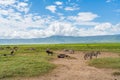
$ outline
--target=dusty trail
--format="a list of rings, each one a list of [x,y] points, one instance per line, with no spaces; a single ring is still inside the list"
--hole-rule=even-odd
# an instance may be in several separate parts
[[[65,58],[63,59],[58,58],[52,61],[52,63],[56,64],[57,66],[57,68],[55,69],[50,73],[43,76],[26,79],[21,79],[24,80],[116,80],[114,79],[120,80],[120,76],[116,77],[111,74],[111,73],[116,70],[100,69],[93,67],[87,65],[87,60],[84,60],[83,57],[83,53],[81,52],[77,52],[74,54],[68,54],[72,57],[75,57],[72,59]],[[101,53],[103,54],[99,56],[99,58],[102,57],[118,57],[118,55],[110,53],[109,54],[104,52],[105,53]],[[59,53],[61,52],[56,52]]]

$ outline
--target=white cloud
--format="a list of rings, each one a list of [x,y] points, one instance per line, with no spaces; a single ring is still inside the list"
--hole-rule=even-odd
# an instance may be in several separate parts
[[[65,7],[66,12],[67,11],[71,11],[78,10],[80,9],[77,7]]]
[[[94,27],[94,29],[97,33],[97,31],[102,33],[100,33],[100,34],[107,35],[120,34],[120,23],[119,23],[115,25],[111,25],[113,24],[107,22],[105,23],[100,23]],[[98,35],[99,35],[99,34],[98,34]]]
[[[69,3],[68,2],[69,6],[67,6],[63,9],[67,11],[73,11],[81,9],[80,8],[78,4],[74,3]]]
[[[16,0],[0,0],[0,38],[31,38],[46,37],[56,35],[73,36],[84,36],[101,35],[112,34],[116,34],[120,33],[120,23],[116,24],[117,25],[113,25],[110,23],[106,22],[101,23],[97,22],[94,22],[94,18],[95,19],[100,16],[91,12],[79,12],[77,15],[73,16],[64,16],[64,15],[60,13],[55,13],[61,16],[59,17],[61,18],[55,19],[54,17],[50,16],[41,16],[31,13],[29,13],[30,6],[27,2],[27,0],[24,0],[23,2]],[[48,7],[48,11],[49,10],[54,13],[56,12],[56,6],[52,5],[51,6],[53,7],[48,6],[46,8]],[[83,26],[87,26],[87,28],[85,27],[81,27]]]
[[[51,17],[47,16],[43,18],[44,17],[38,16],[34,14],[27,13],[29,8],[29,4],[25,1],[26,2],[19,2],[16,0],[10,0],[11,1],[13,2],[9,2],[9,0],[7,0],[3,0],[3,2],[1,1],[3,3],[0,3],[0,29],[1,27],[0,32],[0,36],[2,36],[2,38],[23,38],[28,37],[26,38],[35,37],[29,33],[33,33],[31,31],[27,30],[27,29],[31,27],[35,28],[39,27],[37,28],[41,28],[46,27],[49,22],[52,21]],[[22,13],[24,12],[27,14],[24,14]],[[14,5],[11,5],[12,4]]]
[[[28,8],[29,5],[27,3],[23,2],[19,2],[18,4],[13,7],[17,7],[16,8],[18,11],[27,13],[29,10],[29,6]]]
[[[91,21],[100,16],[96,15],[98,14],[94,14],[90,12],[80,12],[80,14],[79,12],[77,16],[69,16],[68,19],[77,21],[78,22],[84,21],[82,22],[87,21]]]
[[[58,35],[71,36],[75,36],[74,32],[75,33],[77,29],[78,28],[73,27],[72,24],[65,22],[58,22],[54,21],[56,22],[51,23],[47,30],[45,31],[51,33],[54,35]]]
[[[55,4],[58,5],[62,5],[63,3],[64,2],[56,1]]]
[[[98,17],[98,15],[96,14],[90,13],[92,12],[82,12],[78,13],[78,20],[87,21],[91,21]]]
[[[79,36],[90,36],[103,35],[107,35],[108,33],[104,31],[99,31],[92,29],[94,28],[89,29],[81,28],[80,30],[79,28],[78,35]]]
[[[72,24],[66,22],[62,22],[55,21],[51,22],[47,28],[40,30],[36,29],[28,30],[22,30],[22,31],[14,29],[14,31],[13,29],[11,33],[11,30],[4,34],[5,37],[16,38],[32,38],[43,37],[47,37],[55,35],[59,35],[70,36],[76,36],[77,32],[77,28],[73,27]]]
[[[45,8],[49,10],[53,13],[55,13],[56,9],[56,6],[54,5],[49,5],[51,6],[48,6]]]
[[[110,23],[102,23],[97,25],[96,24],[95,29],[98,30],[102,31],[107,30],[111,28],[112,28],[112,24]]]
[[[57,13],[57,15],[62,17],[64,14],[60,13]]]
[[[16,3],[16,0],[0,0],[0,5],[6,6],[10,5],[14,5],[12,4]]]
[[[120,34],[120,23],[117,24],[112,26],[111,30],[109,30],[113,33]]]

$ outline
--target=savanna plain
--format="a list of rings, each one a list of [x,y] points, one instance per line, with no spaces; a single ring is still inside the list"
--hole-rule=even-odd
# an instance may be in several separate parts
[[[26,45],[28,44],[22,45],[1,45],[0,48],[0,80],[120,80],[120,43],[95,43],[81,44],[77,43],[79,44],[32,44]],[[86,52],[91,52],[93,51],[100,51],[101,54],[97,56],[97,58],[93,56],[93,58],[91,59],[87,58],[85,61],[84,56]],[[56,56],[60,54],[65,54],[69,56],[70,57],[60,58],[59,58]],[[53,55],[49,55],[46,53],[46,49],[48,49],[49,48],[53,53]],[[68,50],[74,50],[74,53],[72,54],[68,51],[69,52],[64,51],[65,49]],[[11,54],[11,50],[12,50],[15,49],[13,54]]]

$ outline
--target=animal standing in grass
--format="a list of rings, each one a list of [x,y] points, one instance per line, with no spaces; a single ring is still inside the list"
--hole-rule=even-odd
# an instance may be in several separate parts
[[[97,52],[94,52],[93,56],[95,56],[97,58],[99,54],[100,56],[101,52],[99,51],[95,51]]]
[[[10,55],[14,55],[14,51],[15,53],[14,48],[12,51],[11,49]]]
[[[95,51],[97,52],[94,51],[90,51],[92,52],[85,52],[84,58],[86,61],[87,58],[92,59],[94,55],[97,59],[98,55],[102,54],[99,52],[101,51]]]
[[[17,48],[19,47],[15,46],[12,48],[16,51],[19,49]]]
[[[3,54],[3,56],[13,56],[15,52],[15,50],[13,48],[10,52],[10,54]]]
[[[46,53],[49,55],[53,55],[53,51],[49,50],[51,49],[46,49]]]
[[[69,50],[70,49],[65,49],[62,51],[67,52],[71,54],[74,54],[75,51],[71,49]]]

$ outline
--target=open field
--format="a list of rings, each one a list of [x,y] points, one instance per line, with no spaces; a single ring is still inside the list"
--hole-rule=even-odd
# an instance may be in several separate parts
[[[85,75],[92,75],[87,73],[83,73],[88,70],[88,72],[92,71],[93,69],[94,75],[97,71],[101,73],[103,71],[105,75],[105,73],[112,73],[108,75],[114,74],[118,74],[119,76],[120,68],[120,43],[100,43],[102,44],[95,43],[97,44],[47,44],[23,45],[1,45],[0,48],[0,67],[1,65],[0,72],[0,79],[8,79],[12,78],[11,80],[13,80],[14,77],[15,79],[16,80],[21,80],[22,77],[22,80],[63,80],[81,80],[79,79],[81,76],[82,80],[88,80],[89,78],[90,77],[85,78],[84,79]],[[83,51],[96,51],[98,50],[102,52],[102,53],[100,57],[97,58],[99,59],[85,60],[83,59],[83,55],[84,55]],[[59,59],[55,56],[58,55],[56,54],[63,53],[63,49],[73,49],[75,50],[75,54],[67,54],[75,58],[73,59]],[[113,76],[104,76],[104,79],[98,77],[90,78],[90,80],[95,80],[97,79],[102,80],[106,79],[107,80],[115,79],[111,77]],[[49,48],[55,53],[54,56],[48,56],[45,52],[45,51],[48,47]],[[11,48],[16,47],[18,48],[16,52],[15,50],[14,56],[9,55],[11,50],[5,47],[9,47]],[[115,69],[115,72],[114,70],[112,71],[111,72],[106,70],[104,72],[102,69],[97,69],[100,68],[104,68]],[[78,76],[75,78],[70,79],[71,77],[67,78],[70,74],[73,77]],[[4,56],[2,55],[6,54],[9,56]],[[99,67],[97,68],[95,68],[91,66]],[[69,75],[63,73],[67,72]],[[63,69],[65,71],[60,71]],[[72,74],[69,73],[74,73],[74,75]],[[20,78],[16,78],[16,77],[20,77]],[[52,73],[53,74],[48,74],[50,73]],[[57,68],[54,67],[58,66],[57,67]],[[40,77],[35,77],[38,76]],[[117,79],[119,78],[118,76]],[[47,74],[45,74],[46,72]],[[103,76],[102,74],[101,76]],[[29,77],[31,78],[28,78]],[[48,79],[49,78],[51,79]]]
[[[89,65],[94,66],[100,68],[109,68],[116,69],[120,69],[120,57],[116,58],[106,58],[94,59],[90,61]]]

